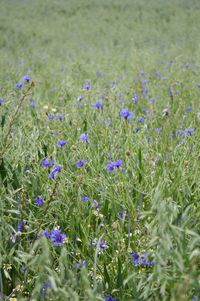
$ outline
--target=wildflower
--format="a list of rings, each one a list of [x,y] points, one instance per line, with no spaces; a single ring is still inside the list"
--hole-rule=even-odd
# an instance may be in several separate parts
[[[135,104],[137,104],[139,99],[139,98],[138,94],[134,93],[136,94],[133,94],[133,98],[132,99]]]
[[[60,114],[56,114],[55,118],[60,120],[61,121],[62,121],[64,117],[62,113],[58,113]]]
[[[109,171],[113,171],[117,168],[121,167],[123,162],[120,158],[119,160],[111,162],[108,164],[107,163],[106,170]]]
[[[42,231],[42,236],[49,238],[51,233],[46,229],[47,230]]]
[[[141,90],[141,92],[144,94],[146,94],[150,91],[148,89],[143,87]]]
[[[90,199],[87,197],[89,196],[85,195],[81,197],[81,200],[84,202]]]
[[[56,178],[59,172],[61,172],[62,168],[62,166],[60,165],[55,165],[51,171],[49,175],[49,178],[54,179]]]
[[[158,134],[159,133],[163,130],[162,129],[161,127],[157,127],[159,128],[155,128],[155,130]]]
[[[155,102],[156,98],[149,98],[148,100],[151,102]]]
[[[16,86],[17,89],[19,89],[23,87],[23,83],[17,83]]]
[[[0,98],[0,106],[4,104],[4,100]]]
[[[189,129],[185,129],[184,132],[185,135],[193,135],[195,131],[195,128],[191,128]]]
[[[89,142],[89,137],[87,133],[82,133],[79,138],[81,141],[85,142]]]
[[[87,161],[88,160],[79,160],[81,161],[77,161],[76,164],[77,167],[83,167]]]
[[[95,103],[94,102],[93,106],[98,109],[102,107],[103,107],[103,102],[100,101]]]
[[[119,114],[120,117],[127,119],[133,119],[133,112],[129,111],[128,108],[125,108],[121,110]]]
[[[92,245],[94,246],[98,246],[97,247],[99,251],[99,252],[103,252],[104,250],[108,248],[108,246],[106,240],[103,239],[98,241],[99,240],[95,239],[92,241]]]
[[[51,120],[53,120],[55,116],[53,113],[46,113],[46,116]]]
[[[26,74],[26,75],[23,76],[23,80],[28,83],[28,82],[32,81],[31,80],[30,76]]]
[[[129,216],[127,211],[120,210],[119,215],[120,220],[121,220],[125,219],[123,218],[128,219]]]
[[[11,270],[12,270],[12,264],[8,263],[4,264],[3,265],[3,269],[8,271]]]
[[[30,101],[29,106],[32,107],[36,107],[38,105],[33,101],[34,100]]]
[[[144,122],[144,118],[143,117],[139,117],[138,120],[139,123],[143,123]]]
[[[144,84],[148,83],[150,81],[146,79],[142,79],[141,83]]]
[[[191,111],[192,110],[192,106],[188,106],[186,107],[185,108],[186,111]]]
[[[35,200],[35,203],[39,206],[43,205],[44,201],[44,200],[41,196],[37,196],[34,200]]]
[[[59,228],[56,228],[52,230],[50,234],[50,239],[54,246],[59,246],[63,244],[64,242],[65,237],[66,239],[66,234],[62,232],[61,231]]]
[[[132,263],[134,264],[132,265],[138,266],[142,265],[143,266],[151,266],[156,264],[156,262],[157,261],[153,260],[152,261],[148,259],[149,255],[148,253],[139,254],[135,251],[133,251],[132,250],[131,255],[133,258]]]
[[[117,301],[117,298],[115,297],[109,297],[111,296],[107,297],[106,296],[105,301]]]
[[[90,90],[92,88],[91,84],[87,83],[83,86],[84,91],[85,90]]]
[[[43,167],[49,167],[53,165],[53,162],[47,158],[45,158],[40,161],[40,162]]]
[[[24,220],[20,221],[17,228],[17,232],[18,234],[21,233],[22,230],[24,226],[27,226],[27,220]]]
[[[58,140],[57,145],[57,146],[62,147],[66,144],[67,144],[67,141],[65,140]]]

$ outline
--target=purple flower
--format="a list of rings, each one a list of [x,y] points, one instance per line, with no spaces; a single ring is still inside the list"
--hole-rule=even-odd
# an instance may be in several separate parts
[[[76,164],[77,167],[83,167],[87,161],[88,160],[79,160],[81,161],[77,161]]]
[[[117,168],[121,167],[123,162],[121,159],[116,160],[118,161],[109,162],[111,163],[107,164],[106,169],[108,171],[113,171]]]
[[[124,216],[126,218],[124,219],[128,219],[129,216],[127,211],[120,210],[119,215],[120,220],[123,220]]]
[[[156,261],[154,260],[149,260],[148,257],[149,259],[149,254],[147,253],[139,254],[135,251],[132,251],[131,254],[132,258],[133,257],[132,261],[133,265],[138,266],[142,265],[143,266],[151,266],[156,264]]]
[[[150,81],[146,79],[142,79],[141,83],[144,84],[148,83]]]
[[[133,94],[133,98],[132,99],[135,104],[137,104],[139,99],[139,98],[138,94],[134,93],[136,94]]]
[[[59,172],[61,172],[62,168],[62,166],[60,165],[55,165],[51,171],[49,175],[49,178],[54,179],[56,178]]]
[[[67,141],[65,140],[58,140],[57,145],[57,146],[62,147],[67,144]]]
[[[44,201],[44,200],[41,196],[37,196],[34,200],[35,200],[35,203],[39,206],[43,205]]]
[[[103,252],[104,250],[108,248],[108,246],[106,240],[103,239],[99,241],[96,239],[94,239],[92,243],[93,246],[97,246],[97,247],[99,251],[99,252]]]
[[[42,236],[47,237],[45,238],[50,238],[51,233],[46,229],[43,231],[42,232]]]
[[[148,100],[151,102],[155,102],[156,98],[149,98]]]
[[[23,76],[23,80],[26,82],[30,82],[31,80],[30,76],[26,74],[26,75]]]
[[[83,202],[88,201],[86,200],[90,200],[89,199],[87,195],[83,196],[82,195],[81,199]]]
[[[184,109],[187,111],[191,111],[192,110],[192,106],[188,106]]]
[[[117,298],[115,297],[109,297],[111,296],[107,297],[106,296],[105,301],[117,301]]]
[[[17,83],[16,86],[17,89],[19,89],[23,87],[23,83]]]
[[[53,113],[46,113],[46,116],[51,120],[53,120],[55,116]]]
[[[178,128],[176,132],[178,136],[179,135],[182,135],[183,134],[183,130],[179,129]]]
[[[29,106],[32,107],[36,107],[38,105],[33,101],[34,100],[30,101]]]
[[[148,93],[148,89],[146,88],[142,88],[141,91],[143,94],[147,94]]]
[[[93,106],[98,109],[102,107],[103,107],[103,102],[100,101],[95,103],[94,102]]]
[[[79,138],[81,141],[85,142],[89,142],[89,137],[87,133],[82,133]]]
[[[191,128],[189,129],[185,129],[184,132],[185,135],[190,135],[194,134],[195,130],[195,128]]]
[[[133,112],[129,111],[128,108],[125,108],[121,110],[119,114],[120,117],[127,119],[133,119]]]
[[[155,130],[158,134],[159,133],[163,130],[162,129],[161,127],[157,127],[159,128],[155,128]]]
[[[0,106],[4,104],[4,100],[2,99],[0,99]]]
[[[56,114],[55,118],[56,116],[56,119],[60,119],[58,120],[62,121],[64,117],[62,113],[58,113],[60,114]]]
[[[50,239],[54,246],[59,246],[63,244],[64,242],[65,237],[66,239],[66,234],[62,232],[61,231],[59,228],[57,228],[53,229],[50,233]]]
[[[143,123],[144,122],[144,118],[143,117],[139,117],[138,120],[139,123]]]
[[[49,167],[53,165],[53,162],[47,158],[45,158],[40,161],[41,165],[45,167]]]
[[[20,221],[17,228],[17,232],[21,232],[23,228],[23,227],[27,225],[27,220],[23,220],[21,221]]]
[[[88,90],[90,90],[92,88],[91,84],[87,83],[83,86],[83,89]]]

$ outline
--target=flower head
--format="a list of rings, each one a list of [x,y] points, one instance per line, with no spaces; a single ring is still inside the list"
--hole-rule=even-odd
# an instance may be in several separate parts
[[[23,76],[24,83],[25,82],[30,82],[31,80],[30,76],[26,74],[26,75]]]
[[[76,164],[77,167],[83,167],[87,161],[88,160],[79,160],[81,161],[77,161]]]
[[[63,244],[64,242],[65,237],[66,239],[66,234],[61,231],[60,228],[57,228],[53,229],[50,233],[50,239],[54,246],[59,246]]]
[[[85,142],[89,142],[89,137],[87,133],[82,133],[79,138],[81,141]]]
[[[143,266],[151,266],[156,264],[156,261],[154,260],[149,260],[149,254],[145,252],[146,253],[140,254],[135,251],[132,251],[131,254],[132,258],[133,257],[132,261],[133,265],[138,266],[142,265]]]
[[[58,140],[57,145],[57,146],[62,147],[67,144],[67,141],[65,140]]]
[[[39,206],[43,205],[44,201],[44,200],[41,196],[37,196],[34,200],[35,200],[35,203]]]
[[[106,169],[108,171],[113,171],[117,168],[121,167],[123,162],[121,159],[116,160],[118,161],[109,162],[111,163],[107,164]]]
[[[47,158],[42,159],[40,162],[43,167],[49,167],[53,165],[53,162],[46,157]]]
[[[4,101],[4,100],[0,98],[0,106],[3,105]]]
[[[62,168],[62,166],[60,165],[55,165],[51,171],[49,175],[49,178],[54,179],[56,178],[59,172],[61,172]]]
[[[103,107],[103,102],[100,101],[95,103],[94,102],[93,106],[98,109],[102,107]]]
[[[138,120],[139,123],[143,123],[144,122],[144,118],[143,117],[139,117]]]
[[[128,108],[125,108],[121,110],[119,114],[120,117],[127,119],[133,119],[133,112],[129,111]]]
[[[17,89],[19,89],[23,87],[25,85],[22,83],[17,83],[16,86]]]
[[[90,199],[87,197],[89,196],[85,195],[81,197],[81,200],[84,202]]]

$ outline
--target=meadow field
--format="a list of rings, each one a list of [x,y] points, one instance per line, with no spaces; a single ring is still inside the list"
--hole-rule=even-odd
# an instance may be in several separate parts
[[[33,0],[0,0],[0,230],[0,300],[13,301],[200,301],[200,0],[194,0]]]

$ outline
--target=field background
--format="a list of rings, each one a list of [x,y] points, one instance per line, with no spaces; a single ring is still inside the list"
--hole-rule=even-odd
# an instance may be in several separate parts
[[[0,232],[0,300],[75,300],[102,300],[175,301],[200,300],[200,185],[200,136],[199,132],[200,118],[200,2],[196,0],[148,0],[99,0],[60,0],[56,1],[46,0],[0,0],[0,97],[3,101],[0,107],[0,193],[1,197],[0,208],[1,227]],[[55,246],[42,234],[45,229],[51,230],[59,226],[66,235],[65,241],[59,246]],[[47,176],[51,169],[43,167],[40,162],[45,156],[63,167],[55,180]],[[132,250],[141,255],[147,252],[155,264],[134,264]],[[107,163],[123,159],[123,165],[112,172],[106,170]],[[16,89],[16,83],[20,82],[26,73],[35,81],[28,83],[21,89]],[[128,120],[119,116],[119,112],[125,108],[134,113],[134,120]],[[94,245],[94,239],[105,240],[108,247],[99,253],[98,245]],[[40,194],[44,199],[44,204],[38,207],[34,200]],[[81,133],[89,133],[89,142],[80,142]],[[80,160],[88,160],[83,168],[78,168],[75,163]],[[62,147],[56,146],[59,139],[65,139],[68,143]],[[93,104],[99,101],[103,101],[103,108],[97,109]],[[86,194],[89,200],[84,202],[80,199]],[[92,85],[88,90],[82,88],[87,83]],[[50,116],[62,116],[61,121]],[[134,93],[139,97],[138,102],[134,100]],[[23,225],[20,232],[18,227],[22,221]]]

